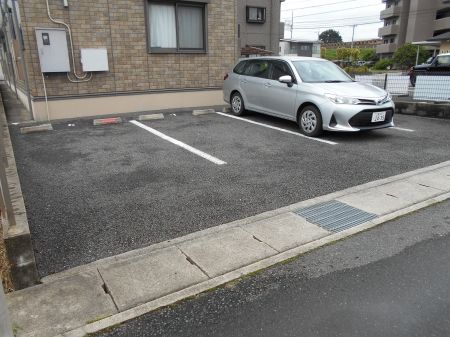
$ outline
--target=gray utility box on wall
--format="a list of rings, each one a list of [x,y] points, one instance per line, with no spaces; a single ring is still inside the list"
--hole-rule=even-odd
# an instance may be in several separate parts
[[[70,64],[66,30],[57,28],[35,28],[40,64],[42,73],[69,72],[71,71]]]

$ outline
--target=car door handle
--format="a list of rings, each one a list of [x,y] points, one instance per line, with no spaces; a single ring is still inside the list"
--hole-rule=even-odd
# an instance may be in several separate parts
[[[240,83],[244,84],[248,83],[247,80],[240,80]]]
[[[273,87],[272,86],[272,84],[270,83],[266,83],[263,85],[267,88]]]

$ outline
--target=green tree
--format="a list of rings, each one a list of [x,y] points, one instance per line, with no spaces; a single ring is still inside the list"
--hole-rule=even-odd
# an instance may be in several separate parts
[[[373,68],[376,70],[387,70],[387,69],[392,67],[393,63],[392,59],[391,59],[385,58],[387,59],[382,59],[377,62],[374,66]]]
[[[342,38],[339,32],[335,30],[331,29],[330,29],[323,32],[319,35],[319,40],[323,41],[325,43],[339,43],[343,42]]]
[[[417,54],[417,50],[419,47],[419,58],[418,62],[420,64],[426,61],[428,54],[424,47],[412,45],[410,42],[399,48],[398,48],[393,57],[393,62],[403,68],[411,67],[411,66],[415,65],[416,61]]]
[[[364,48],[366,49],[361,49],[361,52],[360,59],[364,61],[373,61],[375,62],[379,60],[379,59],[374,48]]]

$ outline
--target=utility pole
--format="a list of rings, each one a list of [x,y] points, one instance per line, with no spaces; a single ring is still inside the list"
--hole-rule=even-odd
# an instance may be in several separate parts
[[[351,47],[353,50],[354,45],[354,41],[355,29],[357,25],[353,25],[353,29],[352,38]]]
[[[291,40],[293,39],[293,35],[294,21],[294,10],[292,10],[291,15],[291,25],[290,29],[291,31]]]

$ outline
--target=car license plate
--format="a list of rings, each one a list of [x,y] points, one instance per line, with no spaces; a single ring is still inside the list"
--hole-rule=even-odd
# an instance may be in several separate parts
[[[372,115],[372,123],[380,122],[385,121],[386,117],[386,111],[381,111],[383,112],[374,112]]]

